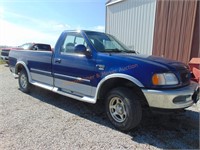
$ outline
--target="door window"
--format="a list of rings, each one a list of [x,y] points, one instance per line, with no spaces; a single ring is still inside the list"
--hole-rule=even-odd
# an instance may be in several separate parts
[[[85,45],[87,48],[87,45],[84,38],[83,37],[80,33],[68,33],[63,44],[61,48],[61,54],[70,53],[75,53],[74,50],[75,46],[81,44]]]

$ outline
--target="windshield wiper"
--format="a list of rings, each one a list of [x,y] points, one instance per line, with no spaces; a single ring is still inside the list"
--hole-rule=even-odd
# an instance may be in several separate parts
[[[105,52],[115,52],[120,53],[124,51],[122,50],[120,50],[116,48],[117,49],[105,49],[104,53]]]
[[[115,48],[117,49],[106,49],[102,52],[108,52],[111,53],[109,52],[120,53],[137,53],[133,50],[122,50]]]
[[[132,50],[126,50],[123,52],[130,53],[136,53],[136,51]]]

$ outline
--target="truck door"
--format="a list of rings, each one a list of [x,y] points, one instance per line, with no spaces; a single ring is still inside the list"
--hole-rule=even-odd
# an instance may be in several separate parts
[[[94,78],[95,72],[95,60],[92,56],[90,57],[87,56],[83,54],[77,53],[74,50],[75,46],[79,44],[82,44],[88,47],[86,42],[84,38],[81,33],[73,32],[69,32],[71,33],[66,33],[61,44],[60,48],[56,49],[55,55],[53,59],[53,66],[54,86],[57,87],[60,91],[64,92],[78,96],[86,96],[93,97],[92,90],[91,80]]]

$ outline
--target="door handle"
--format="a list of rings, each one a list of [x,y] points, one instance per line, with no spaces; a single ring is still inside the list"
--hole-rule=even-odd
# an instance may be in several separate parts
[[[96,67],[100,70],[104,70],[105,69],[105,65],[97,64]]]
[[[60,60],[59,58],[55,60],[55,63],[61,63],[61,58]]]

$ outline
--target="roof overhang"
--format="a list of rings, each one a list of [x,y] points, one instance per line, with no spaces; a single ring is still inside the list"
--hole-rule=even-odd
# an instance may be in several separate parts
[[[107,0],[106,6],[108,6],[121,2],[126,1],[124,0],[117,0],[113,1],[109,0],[108,2]]]

